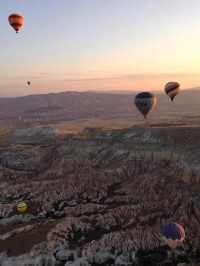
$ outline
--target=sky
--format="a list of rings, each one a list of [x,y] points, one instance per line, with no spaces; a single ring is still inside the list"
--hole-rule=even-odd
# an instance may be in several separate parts
[[[175,80],[180,82],[183,89],[200,86],[200,0],[194,0],[61,0],[57,1],[43,0],[1,0],[0,7],[0,97],[64,91],[71,90],[83,91],[92,90],[127,90],[162,90],[166,82]],[[25,17],[25,25],[17,35],[8,23],[8,16],[15,12],[21,14]],[[32,82],[31,87],[26,85],[27,79]]]

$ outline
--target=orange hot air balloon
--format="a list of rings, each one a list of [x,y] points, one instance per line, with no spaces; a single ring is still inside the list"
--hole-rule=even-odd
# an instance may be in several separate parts
[[[9,23],[14,30],[16,31],[17,34],[18,32],[23,25],[24,21],[24,17],[18,14],[11,14],[8,18]]]

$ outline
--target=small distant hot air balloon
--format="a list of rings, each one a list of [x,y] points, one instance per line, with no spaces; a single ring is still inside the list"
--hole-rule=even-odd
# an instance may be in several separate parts
[[[17,204],[17,211],[20,213],[25,213],[27,211],[28,207],[27,203],[25,202],[21,202]]]
[[[24,17],[18,14],[11,14],[8,18],[9,23],[13,28],[16,32],[17,34],[18,32],[23,25],[24,21]]]
[[[143,114],[144,118],[146,118],[149,112],[156,106],[157,100],[156,96],[149,92],[143,92],[138,94],[137,94],[135,98],[135,104],[138,110]]]
[[[165,90],[166,94],[170,97],[171,101],[173,101],[175,97],[179,92],[180,84],[177,82],[168,82],[165,86]]]
[[[173,249],[177,248],[178,246],[182,245],[183,242],[185,238],[185,231],[183,227],[180,224],[176,223],[169,223],[162,226],[161,227],[161,232],[164,238],[164,240],[169,247]]]
[[[29,81],[27,81],[27,85],[30,86],[31,84],[31,82]]]

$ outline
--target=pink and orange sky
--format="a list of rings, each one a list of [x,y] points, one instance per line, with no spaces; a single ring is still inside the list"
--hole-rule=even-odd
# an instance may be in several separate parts
[[[200,18],[199,14],[200,6],[200,0],[108,0],[61,0],[57,1],[41,0],[28,1],[24,0],[2,0],[0,7],[0,22],[1,26],[0,39],[0,96],[13,96],[70,90],[118,90],[122,91],[147,89],[151,91],[163,89],[165,83],[172,80],[180,81],[183,89],[200,86]],[[25,26],[17,36],[9,26],[7,20],[8,15],[13,12],[19,12],[25,16]],[[31,80],[32,84],[29,88],[25,85],[27,80]]]

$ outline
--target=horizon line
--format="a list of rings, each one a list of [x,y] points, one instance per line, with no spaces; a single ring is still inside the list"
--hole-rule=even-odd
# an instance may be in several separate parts
[[[133,90],[129,89],[125,90],[112,90],[108,89],[84,90],[76,89],[78,90],[68,90],[56,92],[42,93],[34,94],[30,94],[18,96],[0,96],[0,99],[12,99],[28,97],[35,96],[41,96],[55,94],[74,93],[90,93],[107,94],[134,94],[143,91],[149,91],[147,88],[147,90],[143,89],[144,90],[139,89],[135,89]],[[186,92],[189,91],[194,90],[198,90],[200,89],[200,85],[199,87],[194,87],[182,89],[182,91]],[[160,94],[164,91],[161,89],[154,89],[150,92],[152,92]]]

